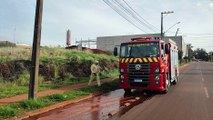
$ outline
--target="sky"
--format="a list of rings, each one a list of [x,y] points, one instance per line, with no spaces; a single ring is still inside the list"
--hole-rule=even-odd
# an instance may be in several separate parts
[[[164,31],[167,31],[165,35],[175,35],[177,28],[180,28],[178,35],[183,35],[185,43],[191,43],[194,48],[203,48],[209,51],[213,51],[213,0],[125,0],[139,15],[153,26],[155,26],[155,31],[148,28],[148,27],[139,25],[143,31],[134,26],[120,16],[102,0],[44,0],[43,9],[42,27],[41,44],[43,46],[65,46],[66,42],[66,32],[69,28],[71,31],[72,44],[75,44],[75,41],[91,39],[95,39],[99,36],[128,35],[133,34],[160,33],[161,17],[161,12],[168,11],[174,11],[173,14],[164,15]],[[6,40],[21,44],[27,44],[32,45],[33,40],[34,20],[35,14],[36,0],[0,0],[0,40]],[[118,1],[125,5],[124,0],[117,0]],[[170,29],[169,28],[178,22],[181,22]],[[112,2],[116,0],[109,0]]]

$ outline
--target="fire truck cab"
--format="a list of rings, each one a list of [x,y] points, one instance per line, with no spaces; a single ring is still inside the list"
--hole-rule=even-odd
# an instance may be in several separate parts
[[[178,62],[178,49],[176,43],[170,40],[167,44],[165,41],[156,38],[150,37],[140,37],[138,38],[134,38],[129,42],[121,43],[120,47],[119,58],[119,69],[120,73],[119,77],[120,81],[120,88],[124,89],[127,93],[131,91],[131,89],[142,90],[156,91],[160,91],[164,93],[168,93],[169,87],[171,83],[176,84],[178,80],[179,73]],[[116,56],[118,52],[116,47],[114,50],[114,55]]]

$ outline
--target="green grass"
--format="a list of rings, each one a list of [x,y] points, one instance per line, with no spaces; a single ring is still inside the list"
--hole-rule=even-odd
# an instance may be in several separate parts
[[[19,86],[16,84],[8,82],[6,83],[1,82],[0,85],[1,86],[0,89],[0,98],[3,98],[12,96],[25,93],[27,92],[27,87],[25,86]]]
[[[109,78],[114,76],[118,76],[119,74],[119,73],[118,69],[114,70],[110,70],[107,72],[102,72],[100,76],[101,79],[105,78]]]
[[[116,80],[109,83],[104,83],[101,87],[93,86],[88,87],[74,90],[68,91],[62,94],[55,94],[43,97],[40,97],[34,100],[26,100],[15,103],[14,103],[3,105],[0,106],[0,119],[4,119],[20,115],[24,113],[25,112],[41,108],[43,107],[52,105],[60,102],[74,99],[79,97],[88,95],[97,91],[101,91],[104,92],[117,88],[118,82],[120,81]]]
[[[0,98],[10,97],[13,96],[21,94],[25,94],[28,93],[28,84],[29,76],[27,75],[21,75],[21,76],[17,81],[13,82],[2,82],[0,79]],[[48,83],[42,82],[39,83],[39,85],[38,90],[40,91],[44,90],[53,89],[65,86],[76,84],[88,82],[90,76],[86,77],[79,78],[79,81],[71,77],[74,77],[70,75],[66,75],[69,76],[62,81],[61,80],[49,81]],[[106,72],[99,77],[102,78],[100,79],[107,78],[113,77],[118,75],[118,70],[114,70],[112,71]],[[40,75],[39,79],[40,77],[39,81],[42,81],[43,79]]]
[[[190,62],[191,61],[185,60],[183,59],[181,63],[179,59],[179,66],[182,66]]]

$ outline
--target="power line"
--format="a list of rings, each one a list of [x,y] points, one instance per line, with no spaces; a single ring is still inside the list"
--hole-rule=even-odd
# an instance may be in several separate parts
[[[139,23],[143,26],[144,26],[148,28],[153,31],[156,31],[154,30],[146,24],[139,19],[132,11],[124,6],[123,7],[123,3],[122,5],[119,1],[116,0],[114,0],[112,1],[116,4],[128,14]]]
[[[129,18],[126,16],[125,15],[122,11],[118,11],[120,10],[118,9],[112,4],[107,0],[102,0],[110,7],[122,17],[134,26],[144,32],[146,33],[148,33],[139,27],[134,23],[130,20],[132,18]]]
[[[183,34],[194,35],[213,35],[213,33],[185,33]]]
[[[194,39],[201,39],[202,40],[207,39],[212,40],[213,38],[213,37],[194,37],[186,36],[187,38]]]
[[[108,2],[108,5],[121,16],[133,25],[142,31],[146,33],[148,32],[145,31],[141,28],[136,25],[130,17],[126,16],[126,14],[120,10],[114,5],[107,0],[105,1]]]
[[[146,20],[139,14],[128,4],[125,0],[123,0],[126,5],[137,15],[146,23],[158,30],[161,30],[159,29],[150,23]]]
[[[134,11],[130,5],[126,5],[128,6],[126,8],[123,4],[116,0],[114,0],[112,1],[116,4],[123,10],[133,18],[139,23],[143,26],[144,26],[151,30],[152,31],[156,32],[157,31],[153,29],[149,26],[151,25],[148,25],[144,22],[143,22],[145,19],[143,19],[140,15],[140,17],[144,20],[142,21],[138,16],[139,14],[135,11]]]
[[[138,22],[142,25],[146,27],[152,31],[156,32],[157,31],[153,29],[148,25],[138,18],[137,15],[135,15],[134,11],[130,10],[132,9],[129,9],[122,4],[118,1],[117,0],[114,0],[112,1],[116,4],[128,14],[131,16]],[[127,6],[130,8],[131,8],[131,6]]]

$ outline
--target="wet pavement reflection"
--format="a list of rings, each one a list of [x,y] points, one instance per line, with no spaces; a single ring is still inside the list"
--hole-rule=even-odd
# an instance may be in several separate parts
[[[125,94],[125,93],[122,89],[118,89],[104,94],[100,96],[97,96],[93,98],[86,100],[73,104],[68,105],[62,108],[57,109],[35,116],[28,118],[28,120],[78,120],[98,120],[113,119],[117,119],[123,114],[130,109],[136,105],[141,103],[145,100],[151,97],[151,95],[146,95],[142,92],[135,91],[130,94]]]

